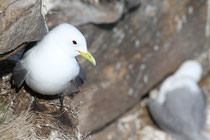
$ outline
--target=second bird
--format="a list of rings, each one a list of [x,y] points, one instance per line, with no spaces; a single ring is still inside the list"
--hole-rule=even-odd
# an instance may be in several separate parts
[[[149,99],[149,109],[153,119],[158,125],[161,128],[167,132],[173,137],[177,140],[208,140],[205,133],[206,113],[206,97],[203,91],[199,87],[198,83],[201,77],[202,72],[202,68],[200,64],[195,61],[189,60],[182,64],[176,73],[166,79],[163,83],[160,88],[159,95],[154,99]]]

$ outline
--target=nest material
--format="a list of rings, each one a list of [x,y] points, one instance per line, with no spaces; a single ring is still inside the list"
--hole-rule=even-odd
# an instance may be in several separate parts
[[[12,140],[17,139],[15,140],[24,139],[31,139],[35,138],[35,132],[32,121],[33,121],[34,117],[33,114],[28,111],[26,111],[20,114],[21,115],[7,116],[8,117],[12,117],[13,119],[11,121],[2,123],[0,126],[0,139],[3,140]]]
[[[0,114],[5,117],[0,125],[0,139],[2,140],[11,139],[9,140],[30,139],[50,139],[51,137],[55,138],[66,139],[78,139],[78,135],[80,135],[77,128],[78,122],[77,114],[77,110],[71,106],[71,98],[65,97],[64,99],[65,111],[63,112],[60,111],[60,103],[58,99],[51,100],[39,99],[37,101],[38,106],[43,109],[41,112],[35,112],[33,109],[33,96],[22,87],[17,94],[16,90],[11,88],[10,81],[11,75],[8,75],[1,78],[0,81],[0,85],[1,89],[0,94],[0,104],[2,104],[4,109],[0,110]]]

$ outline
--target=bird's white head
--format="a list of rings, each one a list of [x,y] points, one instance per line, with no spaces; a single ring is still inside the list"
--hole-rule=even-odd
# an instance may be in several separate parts
[[[52,40],[52,43],[56,43],[57,48],[58,47],[62,47],[63,50],[67,52],[68,52],[69,56],[75,57],[79,55],[83,56],[84,57],[89,60],[89,61],[95,65],[96,65],[96,62],[94,58],[89,52],[87,49],[87,43],[85,38],[83,35],[77,28],[70,24],[64,23],[57,26],[48,33],[44,39],[47,41],[48,40]]]
[[[175,76],[179,76],[183,77],[182,76],[191,78],[192,79],[197,82],[199,82],[200,79],[202,74],[202,68],[201,64],[196,61],[192,60],[187,60],[187,61],[183,63],[175,74]]]
[[[159,96],[157,97],[157,101],[161,104],[163,104],[165,102],[166,98],[166,94],[168,94],[170,90],[171,91],[172,91],[181,87],[183,87],[183,82],[185,87],[187,85],[188,88],[194,91],[196,91],[198,87],[194,85],[197,85],[193,83],[197,82],[195,83],[199,82],[200,79],[202,74],[202,68],[200,64],[196,61],[190,60],[188,60],[184,62],[176,72],[176,73],[166,79],[163,83],[160,88]]]

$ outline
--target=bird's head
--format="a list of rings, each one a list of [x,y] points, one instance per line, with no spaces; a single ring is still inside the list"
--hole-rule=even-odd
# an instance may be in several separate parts
[[[56,42],[57,47],[62,47],[63,50],[67,52],[69,56],[75,57],[79,55],[80,55],[87,59],[94,65],[96,65],[96,62],[94,58],[87,49],[87,43],[85,38],[81,32],[75,27],[72,25],[65,23],[59,25],[52,30],[50,31],[48,36],[45,37],[50,38],[54,38],[54,42]]]
[[[197,82],[199,82],[200,79],[202,74],[202,68],[201,64],[196,61],[192,60],[188,60],[182,64],[175,74],[175,76],[188,77]]]

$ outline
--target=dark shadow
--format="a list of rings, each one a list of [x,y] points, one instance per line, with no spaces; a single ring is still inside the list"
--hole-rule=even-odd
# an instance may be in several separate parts
[[[36,45],[37,45],[38,41],[36,41],[28,43],[24,50],[24,53],[23,54]],[[21,56],[21,58],[22,58],[22,57]]]
[[[93,25],[99,28],[106,30],[111,30],[118,24],[118,20],[117,22],[108,24],[98,24],[92,23]]]
[[[32,106],[31,104],[31,110],[37,112],[43,112],[48,111],[48,109],[45,105],[41,104],[40,105],[37,101],[37,97],[38,99],[51,100],[59,100],[61,98],[61,94],[51,95],[44,95],[40,94],[37,92],[36,92],[26,85],[25,81],[22,86],[24,86],[24,88],[27,92],[28,93],[35,98],[34,99]],[[57,112],[56,114],[60,113],[61,115],[62,111],[60,109],[59,111],[55,111]]]
[[[140,100],[144,100],[145,98],[149,98],[149,93],[145,93],[147,94],[143,94],[140,98]]]
[[[139,4],[132,7],[133,8],[128,8],[132,6],[131,5],[130,6],[128,1],[125,1],[125,5],[127,5],[127,7],[129,10],[127,12],[128,14],[133,12],[137,10],[141,5],[141,3],[139,3]]]
[[[61,111],[57,111],[50,114],[53,115],[55,119],[56,119],[64,125],[68,127],[72,127],[73,126],[72,123],[71,119],[69,117],[68,113],[66,111],[62,112]]]
[[[43,95],[38,93],[34,91],[29,87],[27,86],[25,82],[23,84],[24,88],[30,95],[35,97],[39,99],[49,100],[53,100],[58,99],[60,98],[61,94],[51,95]]]
[[[10,73],[11,73],[16,63],[15,61],[6,60],[2,60],[1,62],[0,60],[0,77],[1,77]]]
[[[60,109],[54,112],[50,113],[54,118],[64,125],[68,127],[72,127],[73,126],[72,123],[71,119],[66,111],[61,111]],[[25,84],[25,81],[23,85],[24,87],[24,88],[30,95],[39,99],[49,100],[53,100],[60,99],[61,95],[62,94],[50,95],[43,95],[38,93],[34,91]],[[31,111],[32,110],[36,112],[43,112],[48,111],[48,109],[45,105],[39,104],[37,101],[34,105],[34,102],[31,107]]]
[[[125,20],[124,19],[127,14],[130,14],[137,10],[141,5],[141,4],[135,6],[131,8],[130,9],[128,7],[129,7],[128,2],[125,1],[125,6],[126,4],[128,9],[129,9],[128,11],[122,14],[122,15],[116,22],[112,23],[104,24],[106,23],[100,24],[91,23],[93,24],[93,25],[106,30],[112,30],[121,20]]]
[[[37,41],[29,43],[26,46],[15,54],[11,56],[4,60],[0,61],[0,77],[1,77],[10,73],[12,73],[13,69],[18,61],[22,58],[24,53],[31,48],[37,44]],[[11,51],[10,51],[4,54],[5,55],[6,55],[12,52],[13,51],[15,51],[13,50]],[[0,56],[4,56],[2,55],[0,55]]]

